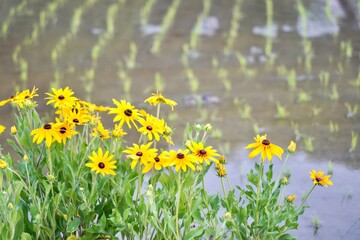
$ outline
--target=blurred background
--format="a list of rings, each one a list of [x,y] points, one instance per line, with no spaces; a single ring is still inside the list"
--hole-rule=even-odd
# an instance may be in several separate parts
[[[308,174],[311,169],[320,170],[333,175],[334,186],[327,189],[318,188],[308,201],[310,207],[301,218],[299,231],[292,233],[300,239],[360,239],[360,192],[357,187],[360,182],[360,148],[357,140],[360,130],[360,116],[358,109],[360,102],[360,0],[125,0],[0,0],[0,100],[7,99],[18,91],[35,86],[39,88],[38,110],[44,118],[48,109],[43,99],[51,89],[68,86],[74,91],[76,96],[100,105],[113,107],[112,98],[119,100],[125,98],[138,108],[149,108],[142,102],[155,91],[160,90],[167,98],[175,100],[178,104],[174,111],[163,106],[163,116],[174,129],[176,146],[181,144],[186,123],[211,123],[214,128],[208,142],[228,157],[228,173],[232,184],[244,185],[247,172],[255,160],[249,160],[244,146],[253,141],[254,135],[267,133],[272,142],[286,148],[292,139],[297,143],[297,153],[289,159],[289,169],[292,174],[287,194],[297,193],[297,205],[312,184]],[[9,104],[0,108],[0,123],[9,129],[14,124],[13,109]],[[214,171],[208,173],[208,187],[210,192],[220,192],[221,186]],[[4,153],[10,150],[5,140],[11,134],[7,131],[1,135],[0,142]],[[112,120],[105,117],[106,127],[112,127]],[[281,163],[275,158],[275,169],[279,170]]]

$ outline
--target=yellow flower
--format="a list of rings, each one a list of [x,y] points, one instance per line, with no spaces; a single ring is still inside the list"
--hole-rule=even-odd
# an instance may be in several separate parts
[[[206,147],[204,147],[203,143],[199,142],[201,143],[192,142],[188,147],[196,157],[199,162],[199,163],[203,163],[204,160],[207,164],[210,164],[209,159],[216,163],[220,162],[214,157],[218,157],[221,155],[217,153],[217,151],[210,146]]]
[[[0,124],[0,134],[2,134],[6,128],[6,127]]]
[[[130,121],[137,128],[135,121],[139,121],[140,117],[140,115],[139,110],[135,109],[135,107],[125,100],[121,100],[119,103],[117,100],[113,99],[114,104],[117,105],[117,108],[110,108],[109,114],[116,114],[116,115],[113,121],[116,122],[116,121],[120,121],[119,125],[120,125],[121,128],[125,122],[129,128],[131,128]]]
[[[63,144],[65,144],[68,137],[69,139],[73,136],[71,135],[76,135],[78,132],[74,130],[73,129],[75,125],[67,122],[68,121],[62,122],[59,120],[61,119],[56,118],[56,129],[58,130],[59,134],[60,137]]]
[[[54,124],[52,123],[46,123],[43,127],[36,129],[33,130],[30,135],[34,135],[33,142],[35,142],[38,144],[39,144],[45,139],[47,148],[48,147],[50,147],[53,142],[56,141],[61,142],[61,138],[58,129],[56,129]]]
[[[288,153],[292,154],[295,153],[296,149],[296,143],[292,141],[290,141],[290,143],[288,147],[287,146]]]
[[[130,154],[128,156],[132,161],[131,165],[131,169],[134,169],[139,160],[141,165],[145,165],[153,160],[157,155],[157,149],[153,148],[150,148],[152,142],[149,142],[148,144],[142,145],[133,144],[133,147],[130,147],[122,152]]]
[[[157,142],[158,141],[160,140],[160,134],[164,133],[163,132],[164,125],[164,121],[161,120],[149,114],[147,114],[145,119],[140,117],[139,122],[142,126],[137,130],[141,133],[147,135],[148,140],[152,142],[153,136]]]
[[[86,110],[85,110],[80,106],[76,104],[70,107],[65,107],[62,109],[56,112],[58,114],[68,121],[69,122],[73,123],[76,125],[82,125],[91,120],[91,117]]]
[[[7,166],[7,164],[4,160],[0,159],[0,168],[5,169]]]
[[[155,157],[151,159],[146,163],[144,168],[142,171],[142,173],[146,173],[150,171],[153,168],[155,168],[155,170],[159,170],[158,171],[167,166],[168,166],[168,161],[167,163],[168,157],[168,152],[165,151]]]
[[[293,203],[296,197],[296,194],[293,194],[288,196],[287,195],[286,199],[289,203]]]
[[[152,96],[146,99],[144,102],[148,102],[151,105],[155,106],[160,103],[162,103],[166,104],[170,106],[172,110],[174,110],[174,106],[178,105],[177,104],[175,101],[168,99],[165,98],[162,94],[158,92],[159,93],[152,93]]]
[[[68,87],[67,87],[64,89],[61,88],[59,89],[52,88],[52,90],[53,94],[49,93],[45,93],[50,97],[44,99],[49,99],[49,102],[48,100],[47,105],[50,104],[54,104],[54,107],[57,108],[61,108],[73,106],[77,100],[77,98],[73,96],[71,96],[75,93]]]
[[[15,95],[10,97],[10,98],[0,101],[0,107],[10,102],[14,102],[14,103],[18,104],[19,107],[22,108],[24,107],[23,103],[31,99],[35,96],[37,96],[39,95],[35,93],[38,89],[34,87],[32,91],[28,90],[28,89],[21,92],[17,92]]]
[[[109,130],[105,129],[103,126],[102,122],[99,120],[97,124],[97,127],[93,129],[93,134],[92,132],[91,136],[99,136],[101,140],[103,140],[109,138],[110,138],[110,134]]]
[[[181,169],[185,172],[187,171],[187,167],[191,168],[194,172],[195,171],[195,167],[194,164],[197,160],[195,156],[191,154],[190,154],[188,149],[183,150],[179,149],[178,151],[170,150],[168,160],[169,166],[171,166],[175,165],[175,170],[178,171]]]
[[[12,135],[16,135],[17,134],[17,130],[16,126],[12,126],[10,130]]]
[[[114,129],[113,129],[111,134],[112,134],[113,137],[118,138],[119,138],[127,134],[127,133],[123,131],[123,130],[119,125],[115,125]]]
[[[333,183],[330,179],[331,175],[322,176],[324,175],[324,172],[320,171],[316,172],[315,170],[311,170],[310,173],[310,177],[313,181],[314,184],[317,185],[328,187],[327,185],[333,185]]]
[[[90,167],[91,171],[95,171],[96,174],[102,173],[102,176],[109,174],[112,175],[116,175],[116,173],[112,170],[117,168],[115,165],[116,161],[112,161],[114,155],[109,155],[109,151],[106,151],[104,155],[103,152],[101,148],[99,146],[97,154],[94,150],[91,156],[87,157],[92,161],[90,163],[86,163],[85,166]]]
[[[270,161],[272,160],[272,156],[276,155],[279,159],[282,159],[283,149],[280,147],[270,142],[271,141],[265,137],[267,137],[266,133],[265,135],[261,136],[258,135],[254,138],[255,142],[250,144],[245,147],[245,149],[252,148],[253,148],[248,157],[250,158],[254,158],[256,156],[261,153],[261,161],[264,161],[266,157]]]
[[[171,135],[173,134],[173,130],[168,126],[166,125],[168,124],[164,123],[163,128],[162,136],[165,140],[166,142],[172,144],[170,145],[174,145],[174,143],[173,143]]]
[[[65,240],[78,240],[78,238],[74,235],[72,235],[70,236]]]

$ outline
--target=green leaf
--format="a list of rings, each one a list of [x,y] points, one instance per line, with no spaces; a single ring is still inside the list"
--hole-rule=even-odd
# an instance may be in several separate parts
[[[32,238],[30,234],[25,232],[24,231],[21,235],[21,240],[32,240]]]
[[[70,222],[67,227],[67,232],[70,233],[74,232],[79,226],[81,222],[80,219],[76,218]]]
[[[184,237],[184,239],[191,240],[189,239],[193,239],[199,237],[203,235],[204,231],[203,227],[199,226],[197,227],[193,230],[189,232],[186,233]]]

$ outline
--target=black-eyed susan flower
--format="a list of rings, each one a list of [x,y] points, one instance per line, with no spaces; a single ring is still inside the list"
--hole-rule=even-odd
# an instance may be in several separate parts
[[[163,132],[164,125],[164,121],[161,120],[149,114],[147,114],[145,118],[141,118],[140,117],[139,122],[141,125],[138,129],[139,132],[147,136],[148,140],[152,141],[153,137],[157,141],[161,140],[160,139],[160,136]]]
[[[6,127],[0,124],[0,134],[1,134],[5,131]]]
[[[204,161],[208,164],[210,164],[210,160],[214,161],[216,163],[220,162],[215,158],[220,156],[221,155],[217,153],[217,151],[210,146],[204,147],[204,144],[202,143],[190,142],[192,143],[188,145],[188,147],[196,157],[199,163],[203,163]]]
[[[148,98],[143,102],[145,102],[149,103],[151,105],[155,106],[159,104],[160,103],[162,103],[170,106],[172,110],[174,110],[174,106],[178,105],[177,104],[175,101],[165,98],[162,94],[158,92],[159,93],[152,93],[152,96]]]
[[[119,125],[122,127],[126,123],[129,128],[131,128],[130,122],[131,123],[137,128],[135,121],[139,121],[141,117],[139,110],[135,109],[135,107],[125,100],[121,100],[119,103],[117,100],[113,99],[114,104],[118,106],[115,108],[110,108],[109,114],[116,114],[116,115],[113,121],[116,122],[116,121],[120,121]]]
[[[133,147],[129,147],[125,150],[122,152],[129,154],[128,156],[132,161],[131,166],[131,170],[132,168],[133,170],[139,161],[141,165],[144,165],[153,160],[157,155],[157,149],[153,148],[150,148],[152,142],[148,142],[150,143],[140,145],[136,144],[133,144]]]
[[[60,143],[61,142],[61,138],[59,134],[60,134],[58,130],[54,124],[52,123],[46,123],[43,127],[36,129],[33,130],[30,135],[34,135],[33,140],[34,143],[35,141],[38,145],[39,144],[45,139],[46,145],[48,147],[50,147],[53,142],[56,141]]]
[[[28,101],[34,97],[39,95],[35,93],[38,89],[34,87],[31,92],[29,89],[23,90],[25,91],[18,92],[14,95],[7,99],[0,101],[0,107],[10,102],[16,103],[20,108],[23,108],[24,106],[24,102]]]
[[[105,129],[101,121],[99,120],[97,123],[97,127],[93,129],[93,134],[92,132],[91,136],[96,136],[100,137],[101,141],[102,140],[109,138],[110,138],[110,131],[107,129]]]
[[[60,138],[62,143],[65,144],[67,139],[70,139],[72,136],[77,134],[78,132],[74,130],[74,128],[75,124],[70,123],[66,121],[63,122],[59,120],[61,119],[56,118],[56,129],[58,130]]]
[[[101,173],[103,175],[102,176],[110,174],[111,175],[116,175],[115,171],[112,169],[114,169],[118,168],[115,165],[116,161],[114,160],[115,161],[112,160],[114,156],[115,155],[109,155],[109,151],[106,151],[104,155],[103,153],[103,149],[99,147],[97,152],[93,151],[91,156],[87,157],[92,161],[89,163],[84,164],[97,174]]]
[[[186,150],[179,149],[178,151],[172,150],[168,153],[168,162],[169,166],[174,166],[175,164],[175,169],[177,172],[181,169],[185,172],[187,171],[187,167],[191,168],[194,172],[195,170],[195,168],[194,163],[197,161],[195,156],[194,155],[189,153],[189,149],[184,149]]]
[[[5,169],[7,166],[7,164],[4,160],[0,159],[0,168]]]
[[[49,102],[48,100],[47,105],[50,104],[54,104],[54,105],[55,108],[59,108],[70,107],[74,105],[77,100],[77,98],[73,96],[74,94],[74,92],[68,87],[64,88],[65,89],[62,88],[58,89],[52,88],[52,93],[46,93],[49,97],[44,99],[49,99]]]
[[[174,145],[173,140],[172,142],[172,137],[171,135],[173,134],[173,130],[164,122],[162,134],[162,136],[165,140],[168,143],[172,145]]]
[[[79,106],[77,105],[75,105],[71,107],[65,107],[65,108],[58,111],[56,113],[63,117],[63,118],[69,122],[73,123],[76,125],[83,125],[91,120],[92,117],[89,115],[87,111],[83,109]]]
[[[328,175],[324,176],[324,172],[323,171],[319,171],[311,170],[310,173],[310,177],[313,181],[314,185],[318,185],[328,187],[327,185],[333,185],[333,183],[330,179],[331,175]]]
[[[154,168],[154,169],[158,171],[167,166],[168,166],[168,152],[162,152],[162,153],[158,155],[152,159],[149,159],[149,162],[146,163],[144,168],[142,171],[142,173],[146,173],[150,171],[150,170]]]
[[[282,159],[282,155],[284,151],[282,148],[272,143],[271,143],[269,139],[267,139],[267,135],[266,134],[262,136],[258,135],[254,138],[255,142],[250,144],[245,147],[245,149],[253,148],[248,157],[250,158],[254,158],[256,156],[261,153],[261,161],[264,161],[266,157],[270,162],[272,160],[272,156],[276,156],[280,159]]]

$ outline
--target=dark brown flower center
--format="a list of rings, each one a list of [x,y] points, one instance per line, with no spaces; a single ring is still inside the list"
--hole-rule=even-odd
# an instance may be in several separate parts
[[[135,154],[140,157],[144,154],[143,153],[139,151],[140,152],[138,152]]]
[[[206,155],[207,152],[203,149],[199,151],[199,154],[202,155]]]
[[[262,142],[263,145],[270,145],[270,140],[266,139],[265,138]]]
[[[147,126],[146,129],[150,131],[152,131],[153,130],[152,126]]]
[[[61,127],[60,129],[60,133],[64,134],[65,132],[66,134],[66,129],[67,131],[66,127]]]
[[[323,178],[317,177],[314,179],[319,183],[322,179]]]
[[[74,113],[78,114],[79,110],[77,108],[73,108],[71,111]]]
[[[105,164],[103,162],[99,162],[98,167],[101,169],[105,168]]]
[[[62,95],[59,95],[58,98],[60,100],[62,100],[66,98]]]
[[[47,123],[42,127],[47,130],[51,129],[51,124],[49,123]]]
[[[154,159],[156,162],[160,162],[160,158],[159,157],[155,157]]]
[[[26,95],[28,96],[23,97],[26,99],[27,99],[31,96]]]
[[[182,153],[178,153],[177,156],[178,159],[182,159],[186,156]]]
[[[124,112],[125,115],[129,117],[132,116],[132,111],[130,109],[126,109]]]
[[[75,123],[79,123],[79,120],[75,118],[76,119],[73,119],[74,124]]]

